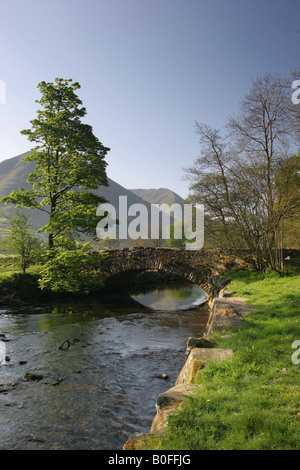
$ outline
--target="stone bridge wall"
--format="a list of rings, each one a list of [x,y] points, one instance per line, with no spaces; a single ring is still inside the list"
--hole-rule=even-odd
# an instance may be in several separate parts
[[[226,252],[222,250],[203,250],[196,251],[173,248],[162,248],[136,247],[122,249],[105,251],[107,257],[101,264],[101,275],[106,279],[123,272],[130,271],[137,271],[154,270],[163,271],[186,279],[201,286],[208,294],[211,294],[219,275],[231,268],[235,266],[245,266],[245,262],[237,254]]]

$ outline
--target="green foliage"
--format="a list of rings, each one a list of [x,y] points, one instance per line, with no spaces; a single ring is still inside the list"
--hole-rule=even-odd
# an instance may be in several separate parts
[[[92,127],[81,122],[86,113],[81,101],[75,93],[80,87],[79,83],[56,78],[55,83],[41,82],[38,86],[43,96],[38,102],[43,108],[37,111],[37,118],[31,121],[32,127],[21,132],[28,137],[29,141],[37,143],[30,155],[23,159],[27,162],[35,162],[35,170],[29,174],[27,182],[32,185],[31,189],[26,190],[20,187],[18,191],[13,191],[7,196],[3,198],[1,202],[10,203],[44,211],[49,215],[49,222],[43,228],[49,235],[49,249],[59,246],[68,232],[83,232],[95,235],[95,228],[97,224],[96,209],[99,203],[103,202],[103,198],[89,191],[97,189],[99,185],[107,186],[106,167],[105,157],[109,149],[103,146],[94,135]]]
[[[170,227],[170,237],[167,241],[167,245],[172,248],[185,248],[185,243],[186,245],[187,240],[184,235],[184,227],[182,223],[181,222],[177,222],[175,227],[173,223]],[[176,235],[176,230],[182,236],[179,239],[177,233]]]
[[[281,167],[276,179],[276,184],[277,192],[279,196],[278,201],[278,207],[284,211],[285,206],[290,205],[291,210],[287,217],[286,216],[282,222],[281,231],[281,241],[284,247],[299,249],[300,217],[300,151],[298,151],[298,155],[293,156]]]
[[[2,231],[6,236],[1,242],[1,250],[9,256],[10,261],[14,260],[20,266],[24,273],[30,264],[37,262],[41,259],[43,249],[41,244],[36,235],[31,228],[31,220],[29,215],[24,213],[23,208],[16,208],[12,217],[2,214],[6,221],[6,225],[2,227]],[[9,255],[13,255],[13,258]]]
[[[99,253],[89,254],[85,252],[87,245],[83,245],[74,250],[69,251],[57,252],[54,256],[50,258],[40,271],[41,276],[39,283],[41,289],[60,293],[85,294],[89,294],[97,291],[103,286],[103,282],[101,278],[101,261],[106,257],[105,253]]]

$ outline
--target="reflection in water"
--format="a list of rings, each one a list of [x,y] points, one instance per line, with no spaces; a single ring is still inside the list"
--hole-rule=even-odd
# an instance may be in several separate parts
[[[146,294],[142,293],[138,295],[132,295],[133,299],[146,306],[154,310],[169,311],[186,310],[205,303],[207,299],[207,295],[204,290],[199,287],[199,286],[188,283],[181,287],[176,287],[152,290],[154,291]]]
[[[5,354],[11,358],[9,362],[4,360],[0,367],[0,449],[120,449],[132,432],[148,432],[155,413],[155,403],[158,395],[173,386],[184,362],[184,353],[188,336],[201,336],[208,316],[208,307],[204,305],[188,310],[169,310],[166,303],[162,303],[159,310],[150,310],[148,306],[139,305],[132,299],[116,295],[89,303],[77,303],[48,307],[16,313],[0,312],[0,333],[5,333],[5,341],[0,336],[0,345],[5,344]],[[194,287],[189,286],[190,292],[185,291],[186,284],[171,291],[176,306],[182,307],[182,302],[189,304],[194,298]],[[42,375],[43,379],[39,381],[25,381],[24,374],[28,372]],[[58,348],[68,338],[70,345],[65,351]],[[157,378],[164,373],[168,375],[167,381]],[[160,295],[164,298],[163,291],[159,290]],[[170,302],[170,291],[167,295]],[[159,307],[157,297],[155,303]]]

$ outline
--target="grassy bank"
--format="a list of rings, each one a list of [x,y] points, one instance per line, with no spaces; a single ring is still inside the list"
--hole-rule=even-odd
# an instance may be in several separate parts
[[[10,266],[6,267],[1,267],[0,270],[0,281],[6,278],[8,278],[15,274],[21,274],[23,273],[21,269],[17,269]],[[26,269],[26,273],[29,274],[38,275],[40,271],[41,267],[42,266],[32,266]]]
[[[258,309],[248,315],[241,330],[225,331],[232,338],[222,339],[224,332],[215,333],[213,337],[220,348],[232,348],[235,354],[232,360],[210,365],[201,371],[195,380],[200,387],[196,395],[191,396],[182,409],[169,418],[169,428],[167,433],[149,442],[150,448],[163,450],[240,449],[248,450],[253,449],[300,449],[300,365],[294,364],[292,360],[293,352],[300,360],[300,350],[298,355],[292,347],[293,342],[300,339],[300,275],[293,275],[282,277],[275,273],[265,275],[248,272],[240,272],[231,274],[231,284],[228,290],[239,290],[238,295],[248,298],[248,303],[257,305]]]

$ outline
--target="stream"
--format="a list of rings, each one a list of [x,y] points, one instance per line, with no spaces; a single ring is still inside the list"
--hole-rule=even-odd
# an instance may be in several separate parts
[[[155,406],[158,395],[173,386],[184,363],[186,343],[189,336],[202,336],[209,312],[204,291],[198,286],[183,281],[166,285],[162,288],[139,289],[130,295],[120,294],[108,295],[86,301],[77,301],[16,310],[0,310],[0,449],[22,449],[105,450],[120,449],[133,432],[149,432],[156,411]]]

